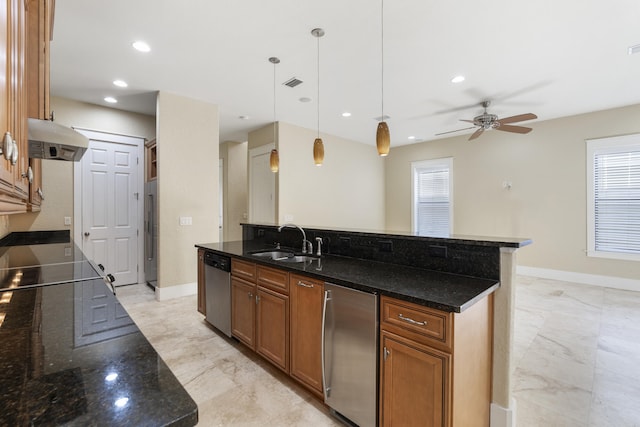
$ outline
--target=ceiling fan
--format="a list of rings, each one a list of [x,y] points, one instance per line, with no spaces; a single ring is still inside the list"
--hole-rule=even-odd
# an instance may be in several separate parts
[[[527,113],[508,117],[501,119],[496,115],[488,113],[487,109],[490,105],[490,101],[487,100],[482,102],[481,104],[485,111],[480,115],[473,118],[473,120],[469,120],[461,119],[461,121],[472,123],[474,126],[466,128],[435,134],[440,135],[476,128],[478,128],[469,138],[470,141],[477,138],[486,130],[493,129],[503,131],[524,134],[530,132],[533,128],[512,125],[509,123],[514,123],[528,120],[537,119],[536,115],[532,113]]]

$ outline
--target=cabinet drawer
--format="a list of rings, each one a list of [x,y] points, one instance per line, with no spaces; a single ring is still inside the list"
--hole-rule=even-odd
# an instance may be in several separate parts
[[[382,327],[389,326],[398,333],[416,339],[423,336],[422,342],[426,337],[426,340],[443,344],[449,348],[451,344],[451,333],[450,329],[452,325],[451,313],[439,311],[415,304],[383,296],[381,299],[381,319]],[[410,336],[402,330],[411,333]],[[399,332],[397,328],[402,328]]]
[[[288,295],[289,291],[289,276],[288,272],[276,269],[261,266],[257,266],[257,283],[266,288]]]
[[[238,259],[232,258],[231,263],[231,271],[232,275],[251,281],[255,281],[256,275],[256,266],[254,263],[243,261]]]
[[[297,286],[311,288],[317,287],[321,288],[325,285],[322,281],[294,274],[290,274],[290,287]]]

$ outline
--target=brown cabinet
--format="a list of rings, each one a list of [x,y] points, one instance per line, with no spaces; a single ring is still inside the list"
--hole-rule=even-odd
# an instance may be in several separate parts
[[[40,161],[31,161],[28,157],[28,140],[27,117],[45,118],[49,108],[49,55],[48,42],[50,38],[52,13],[52,0],[0,0],[0,46],[0,143],[3,153],[0,158],[0,214],[23,212],[30,210],[39,210],[42,198]]]
[[[317,395],[322,397],[322,370],[321,361],[322,317],[324,289],[324,285],[322,281],[294,274],[290,275],[290,285],[291,337],[290,341],[291,349],[291,376],[303,384]]]
[[[461,313],[448,313],[388,297],[381,297],[380,372],[380,426],[489,426],[489,418],[491,387],[492,309],[493,299],[492,294]]]
[[[50,89],[50,60],[49,55],[53,24],[53,0],[27,0],[26,33],[26,70],[27,94],[27,117],[46,120],[51,118],[49,93]],[[30,158],[29,163],[32,178],[29,183],[29,202],[28,209],[32,211],[39,211],[43,199],[42,180],[42,168],[41,159]]]
[[[255,320],[256,291],[256,284],[231,276],[231,297],[232,335],[255,351],[255,334],[256,324]]]
[[[284,371],[289,373],[289,316],[288,273],[284,271],[256,265],[242,260],[232,259],[231,264],[231,301],[232,334],[242,342]]]
[[[197,277],[197,311],[206,316],[206,299],[205,276],[205,271],[204,256],[205,250],[202,248],[198,248],[197,254],[198,258]]]
[[[151,181],[156,179],[158,174],[157,153],[156,140],[154,139],[145,144],[146,170],[146,181]]]
[[[0,92],[0,101],[2,105],[0,112],[0,119],[3,155],[0,161],[0,213],[26,212],[26,203],[28,196],[28,181],[27,174],[28,164],[26,106],[25,59],[26,43],[26,5],[25,0],[7,0],[0,3],[2,27],[5,31],[0,38],[1,49],[0,56],[0,79],[3,83]]]

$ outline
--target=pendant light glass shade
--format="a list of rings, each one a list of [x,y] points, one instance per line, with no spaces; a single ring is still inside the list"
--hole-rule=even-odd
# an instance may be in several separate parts
[[[278,152],[276,149],[272,149],[270,155],[270,170],[275,173],[279,171],[279,157]]]
[[[321,138],[316,138],[314,142],[313,149],[313,153],[314,161],[316,166],[322,166],[322,165],[324,158],[324,147],[323,142]]]
[[[376,137],[376,143],[379,156],[386,156],[389,154],[390,146],[390,136],[389,129],[385,121],[378,122]]]

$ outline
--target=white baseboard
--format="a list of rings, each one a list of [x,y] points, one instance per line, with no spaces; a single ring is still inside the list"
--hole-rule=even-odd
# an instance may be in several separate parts
[[[186,296],[193,295],[197,293],[197,282],[183,284],[166,287],[155,287],[155,296],[157,301],[163,301],[175,298]]]
[[[589,274],[549,269],[521,266],[517,266],[517,274],[520,275],[578,283],[624,290],[640,291],[640,280],[623,278],[619,277]]]
[[[511,408],[505,408],[501,406],[494,403],[491,404],[490,413],[490,427],[516,427],[516,403],[513,398],[511,401]]]

